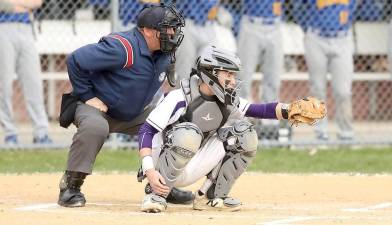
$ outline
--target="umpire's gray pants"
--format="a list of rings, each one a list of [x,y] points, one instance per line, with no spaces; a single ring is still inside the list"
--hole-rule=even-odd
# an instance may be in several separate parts
[[[310,91],[312,95],[322,100],[326,100],[327,96],[326,90],[327,80],[327,73],[331,73],[331,83],[336,107],[335,114],[337,124],[339,129],[338,134],[341,138],[353,138],[352,117],[352,104],[351,95],[353,72],[353,41],[351,33],[347,36],[334,38],[323,38],[309,31],[308,31],[305,37],[305,56],[309,72],[310,86]],[[326,118],[316,125],[316,132],[320,135],[327,135],[327,118]]]
[[[42,82],[39,56],[35,46],[31,25],[20,23],[0,23],[0,124],[4,127],[6,135],[16,134],[17,130],[13,118],[12,102],[13,90],[13,81],[16,76],[23,90],[27,111],[33,123],[33,136],[41,136],[47,133],[48,125],[48,121],[44,106]]]
[[[78,101],[76,110],[74,123],[77,127],[77,131],[73,137],[73,141],[70,148],[67,166],[67,170],[91,174],[96,157],[104,143],[108,137],[109,133],[122,133],[132,135],[136,134],[141,125],[142,125],[153,107],[147,109],[140,115],[132,121],[122,121],[111,118],[106,114],[93,107]]]

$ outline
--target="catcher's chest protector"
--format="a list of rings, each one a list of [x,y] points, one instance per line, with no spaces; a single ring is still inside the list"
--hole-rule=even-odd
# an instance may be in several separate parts
[[[181,85],[187,102],[187,106],[186,113],[180,118],[179,122],[190,122],[196,124],[201,130],[205,134],[216,130],[222,126],[227,120],[230,112],[225,105],[217,100],[207,100],[201,96],[199,89],[199,80],[195,75],[189,79],[182,81]]]

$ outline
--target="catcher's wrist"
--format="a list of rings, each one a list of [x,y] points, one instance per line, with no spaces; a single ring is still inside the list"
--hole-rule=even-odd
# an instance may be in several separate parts
[[[146,171],[150,169],[154,169],[153,159],[151,155],[147,155],[143,157],[142,162],[142,168],[143,174],[146,174]]]
[[[278,103],[276,107],[276,116],[278,120],[287,119],[288,119],[289,104],[279,103]]]

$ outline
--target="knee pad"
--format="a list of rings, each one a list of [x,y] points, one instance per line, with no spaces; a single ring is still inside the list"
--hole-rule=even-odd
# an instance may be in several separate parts
[[[220,128],[218,131],[219,138],[223,143],[226,151],[231,152],[238,153],[243,152],[244,154],[254,156],[257,149],[258,141],[257,133],[252,124],[246,121],[236,121],[232,126]]]
[[[199,149],[203,139],[203,134],[201,130],[193,123],[186,122],[175,125],[170,131],[166,132],[164,140],[164,145],[160,156],[158,160],[157,169],[164,178],[168,186],[172,187],[178,176],[183,170],[186,165],[191,159]]]

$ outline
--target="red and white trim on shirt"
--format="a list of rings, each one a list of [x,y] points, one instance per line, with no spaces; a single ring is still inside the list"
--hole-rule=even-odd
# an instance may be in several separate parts
[[[133,50],[132,46],[128,40],[123,37],[119,35],[109,35],[109,37],[111,37],[120,41],[124,48],[126,52],[126,62],[123,68],[128,68],[133,65]]]

